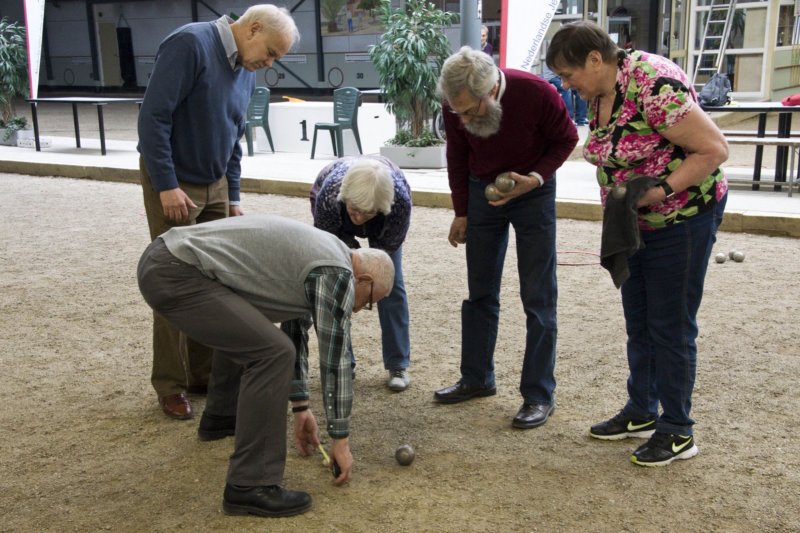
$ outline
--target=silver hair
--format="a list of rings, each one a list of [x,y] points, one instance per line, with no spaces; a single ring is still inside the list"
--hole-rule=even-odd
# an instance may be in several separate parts
[[[385,290],[387,296],[391,291],[394,285],[395,271],[394,265],[390,257],[385,251],[375,248],[360,248],[353,250],[353,254],[357,255],[359,259],[359,271],[354,273],[355,275],[366,274],[371,275],[374,283],[380,290]]]
[[[300,39],[300,34],[295,22],[290,13],[285,7],[280,7],[270,4],[257,4],[248,8],[242,16],[236,21],[246,25],[255,22],[260,22],[266,33],[276,33],[288,36],[291,40],[291,49]]]
[[[375,211],[388,215],[394,202],[394,182],[388,167],[380,161],[368,158],[356,160],[343,178],[337,200],[350,204],[356,209],[363,212],[370,212]]]
[[[475,98],[482,98],[489,94],[498,81],[499,75],[493,59],[481,51],[472,49],[468,46],[464,46],[452,55],[444,62],[437,86],[437,91],[442,98],[449,100],[459,96],[465,90],[469,91]]]

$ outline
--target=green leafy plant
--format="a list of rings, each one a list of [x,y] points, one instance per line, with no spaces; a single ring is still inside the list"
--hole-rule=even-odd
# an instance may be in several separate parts
[[[387,144],[396,146],[417,147],[426,147],[439,145],[445,143],[441,139],[434,134],[429,128],[424,127],[422,131],[418,136],[414,137],[409,129],[405,128],[398,130],[395,136],[387,141]]]
[[[24,27],[3,17],[0,21],[0,110],[1,114],[0,121],[0,127],[5,127],[14,117],[14,98],[25,93],[27,86],[27,51]]]
[[[381,0],[378,18],[386,29],[379,44],[370,47],[369,54],[378,75],[381,87],[385,94],[387,110],[394,114],[399,123],[408,123],[408,138],[401,145],[410,147],[412,142],[428,146],[442,143],[427,128],[428,119],[440,109],[440,101],[436,94],[436,87],[439,73],[444,62],[451,53],[451,47],[443,29],[457,20],[457,14],[443,11],[425,0],[407,0],[404,8],[393,10],[390,0]],[[401,130],[395,140],[400,136],[405,140],[405,133]]]
[[[6,121],[0,121],[0,128],[3,128],[5,132],[2,139],[3,141],[7,141],[11,138],[14,133],[27,127],[27,119],[22,116],[15,116]]]

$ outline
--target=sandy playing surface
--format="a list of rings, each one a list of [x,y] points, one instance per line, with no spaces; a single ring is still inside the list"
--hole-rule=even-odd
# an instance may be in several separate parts
[[[636,467],[627,458],[640,441],[600,442],[587,437],[588,425],[614,414],[625,402],[624,330],[619,296],[606,272],[598,266],[559,266],[559,324],[557,410],[545,427],[527,431],[512,430],[509,422],[522,402],[517,391],[524,334],[513,242],[507,258],[496,360],[498,396],[451,406],[434,405],[431,392],[458,379],[461,301],[466,295],[464,249],[452,249],[445,241],[452,214],[446,209],[415,208],[403,258],[412,322],[412,386],[398,395],[385,389],[377,314],[364,311],[354,318],[353,343],[359,359],[351,442],[357,470],[349,486],[336,488],[318,456],[303,460],[290,448],[284,485],[311,492],[315,502],[311,512],[291,519],[224,516],[220,508],[232,438],[206,444],[196,439],[197,420],[177,422],[162,416],[150,383],[150,311],[135,286],[135,266],[148,240],[140,188],[130,184],[0,175],[0,190],[4,211],[0,224],[0,340],[0,366],[4,372],[0,398],[0,530],[5,531],[382,531],[796,531],[800,526],[800,441],[794,433],[798,411],[800,289],[797,240],[721,232],[714,252],[745,251],[744,263],[710,264],[700,322],[698,377],[693,412],[700,455],[658,470]],[[601,224],[558,219],[560,263],[596,263]],[[311,222],[307,200],[246,194],[243,204],[247,213],[276,213]],[[405,442],[416,447],[416,461],[406,468],[395,464],[394,449]],[[312,409],[320,412],[318,369],[312,365]],[[192,399],[198,414],[203,408],[203,396]]]

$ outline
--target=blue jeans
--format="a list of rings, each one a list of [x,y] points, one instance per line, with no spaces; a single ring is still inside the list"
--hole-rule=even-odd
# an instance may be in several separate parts
[[[697,359],[696,339],[698,332],[696,317],[702,298],[704,281],[711,252],[724,211],[727,195],[716,205],[714,210],[667,228],[641,232],[646,247],[629,258],[630,277],[620,288],[628,338],[627,353],[630,373],[627,384],[629,399],[623,410],[627,415],[639,419],[657,419],[656,431],[691,436],[694,422],[690,417],[691,399],[695,379]],[[659,402],[663,412],[658,416]]]
[[[572,91],[563,87],[561,79],[558,75],[548,80],[556,89],[562,98],[566,106],[569,116],[574,120],[575,117],[573,101]]]
[[[382,335],[382,351],[385,369],[389,370],[409,368],[410,358],[409,317],[407,293],[405,289],[402,268],[402,246],[390,255],[395,269],[394,285],[390,294],[378,302],[377,306]]]
[[[574,118],[575,122],[579,125],[583,125],[587,124],[587,102],[580,97],[575,91],[569,90],[574,94],[575,110],[575,114]]]
[[[410,359],[409,316],[407,294],[405,289],[402,268],[402,245],[394,253],[390,254],[395,270],[394,284],[391,293],[377,303],[382,336],[382,352],[384,364],[384,368],[388,370],[405,369],[409,367]],[[351,344],[348,348],[352,361],[352,368],[356,367],[356,357]]]
[[[486,182],[470,180],[467,226],[466,250],[469,296],[462,304],[462,339],[461,372],[463,383],[474,386],[495,387],[494,356],[498,328],[500,305],[499,298],[503,266],[508,242],[509,224],[515,228],[521,298],[526,317],[527,334],[519,389],[525,403],[553,404],[555,385],[554,371],[557,328],[556,312],[557,296],[555,241],[556,233],[555,198],[556,184],[554,176],[542,186],[502,206],[496,207],[489,205],[484,195]]]

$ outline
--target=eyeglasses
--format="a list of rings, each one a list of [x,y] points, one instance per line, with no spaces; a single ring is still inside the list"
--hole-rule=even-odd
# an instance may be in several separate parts
[[[482,97],[476,107],[471,108],[462,112],[455,111],[454,109],[450,108],[450,113],[460,117],[474,117],[479,116],[484,100]]]
[[[372,310],[373,306],[373,297],[374,281],[371,281],[370,287],[369,298],[367,303],[365,304],[364,309],[368,310]]]
[[[372,218],[377,216],[377,210],[365,211],[354,207],[351,203],[346,203],[347,208],[352,214],[361,216],[367,218]]]

